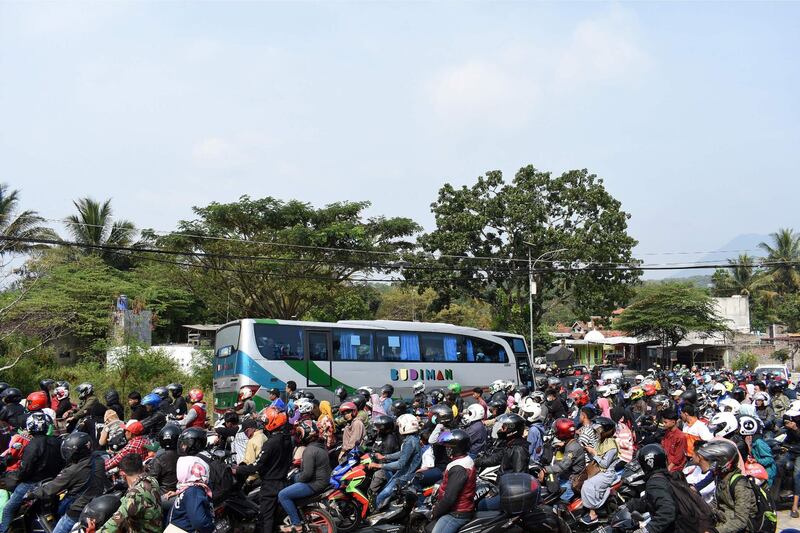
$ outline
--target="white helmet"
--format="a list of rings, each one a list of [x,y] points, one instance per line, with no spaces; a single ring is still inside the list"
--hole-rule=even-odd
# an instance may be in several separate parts
[[[612,383],[606,386],[607,388],[608,396],[613,396],[618,394],[620,390],[618,385],[616,383]]]
[[[516,384],[512,381],[505,381],[504,384],[504,389],[507,393],[511,394],[515,389],[516,388]]]
[[[491,383],[489,392],[492,394],[499,392],[504,391],[506,383],[504,380],[496,380]]]
[[[544,403],[545,399],[544,391],[538,390],[532,393],[530,397],[537,403]]]
[[[241,398],[244,400],[251,398],[253,395],[253,390],[249,387],[244,386],[240,388],[240,392],[239,393]]]
[[[639,374],[634,377],[634,382],[637,384],[641,384],[644,380],[645,379],[643,375]]]
[[[767,393],[763,392],[759,392],[755,393],[753,397],[753,401],[754,403],[759,400],[760,400],[764,402],[764,406],[768,406],[770,403],[770,399]]]
[[[749,416],[742,416],[739,420],[740,434],[744,436],[748,436],[755,435],[759,431],[761,422],[757,417]]]
[[[412,390],[415,395],[423,393],[425,390],[425,384],[422,382],[417,381],[412,387]]]
[[[463,424],[467,425],[477,420],[483,420],[485,416],[485,411],[482,405],[478,404],[473,404],[467,407],[462,417]]]
[[[726,387],[721,383],[715,383],[712,388],[710,392],[710,393],[712,397],[718,397],[726,393],[727,391]]]
[[[679,388],[674,390],[670,393],[673,397],[677,398],[681,396],[685,391],[682,389]]]
[[[294,404],[294,408],[301,414],[310,414],[313,410],[314,404],[309,399],[305,398],[301,398],[296,400]]]
[[[522,416],[529,422],[532,423],[541,422],[544,418],[544,410],[542,406],[529,397],[522,400],[520,408]]]
[[[711,375],[707,374],[703,376],[703,379],[704,383],[708,384],[709,383],[712,381]]]
[[[738,401],[732,398],[726,398],[721,400],[719,404],[720,412],[730,412],[738,416],[741,405]]]
[[[396,421],[398,429],[400,435],[405,435],[415,433],[419,431],[419,422],[417,418],[413,415],[409,414],[402,414]]]
[[[713,416],[709,424],[709,430],[717,437],[727,437],[738,430],[738,422],[734,414],[729,412],[720,412]]]

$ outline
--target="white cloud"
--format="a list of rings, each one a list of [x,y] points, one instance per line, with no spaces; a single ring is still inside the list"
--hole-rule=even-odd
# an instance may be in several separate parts
[[[195,163],[201,166],[228,166],[237,162],[241,157],[238,149],[229,141],[221,137],[208,137],[196,143],[192,148],[192,157]]]
[[[538,111],[556,105],[562,94],[568,91],[572,98],[591,84],[627,85],[635,84],[650,64],[648,56],[639,42],[636,19],[622,8],[616,7],[606,14],[579,22],[566,41],[558,43],[527,42],[521,45],[503,48],[491,54],[446,67],[425,85],[425,93],[434,112],[450,126],[468,123],[483,125],[500,125],[511,130],[528,123]]]

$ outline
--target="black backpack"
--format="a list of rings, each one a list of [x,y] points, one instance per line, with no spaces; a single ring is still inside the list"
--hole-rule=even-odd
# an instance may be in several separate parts
[[[665,475],[672,490],[676,508],[676,517],[674,527],[675,533],[692,533],[712,531],[715,525],[711,508],[693,486],[688,483],[680,471],[679,471]]]
[[[751,517],[749,521],[749,531],[757,533],[775,533],[777,529],[777,519],[776,508],[774,502],[766,493],[763,488],[755,484],[751,478],[736,472],[731,478],[729,484],[729,490],[732,496],[733,490],[737,482],[743,479],[753,491],[757,506],[757,511],[755,517]]]

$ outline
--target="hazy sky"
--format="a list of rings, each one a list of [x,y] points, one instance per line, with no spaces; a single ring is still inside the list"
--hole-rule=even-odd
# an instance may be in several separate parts
[[[116,213],[146,228],[169,229],[195,205],[234,200],[241,195],[295,198],[319,204],[342,200],[372,200],[372,214],[407,215],[431,228],[429,207],[442,183],[466,184],[487,170],[501,169],[509,176],[525,163],[556,172],[585,167],[598,174],[631,215],[630,227],[642,253],[715,249],[740,233],[768,233],[782,226],[800,228],[798,212],[800,147],[800,30],[800,3],[655,3],[572,3],[494,2],[402,3],[62,2],[0,2],[0,180],[22,189],[24,205],[52,219],[70,214],[71,200],[80,196],[113,197]]]

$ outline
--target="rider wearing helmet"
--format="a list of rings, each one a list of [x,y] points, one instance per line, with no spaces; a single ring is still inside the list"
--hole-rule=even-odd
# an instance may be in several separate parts
[[[391,411],[393,403],[394,387],[390,384],[385,384],[380,390],[380,397],[378,401],[382,410],[384,414],[388,415],[393,411]]]
[[[728,532],[749,531],[749,524],[750,518],[756,515],[757,507],[754,492],[750,483],[742,474],[738,467],[738,463],[740,459],[739,452],[735,444],[727,440],[721,439],[708,442],[697,449],[696,454],[699,465],[704,473],[711,471],[714,476],[716,484],[716,497],[719,519],[716,525],[716,530],[722,532]]]
[[[373,462],[369,464],[369,468],[386,470],[395,473],[377,496],[375,502],[377,509],[381,510],[388,501],[398,483],[405,483],[411,481],[421,464],[422,453],[419,435],[419,422],[416,417],[410,414],[400,415],[396,422],[402,441],[400,450],[393,454],[386,455],[376,454],[377,458],[384,463]]]
[[[463,414],[461,421],[464,427],[464,430],[470,439],[470,444],[469,455],[474,459],[483,451],[486,446],[488,439],[488,432],[486,426],[482,423],[485,416],[484,408],[479,404],[476,403],[469,406]]]
[[[70,400],[70,392],[68,386],[66,387],[57,384],[53,396],[53,402],[55,405],[54,409],[57,419],[63,419],[66,414],[72,409],[72,404]]]
[[[458,417],[464,410],[464,403],[461,395],[462,391],[461,383],[455,382],[448,385],[448,391],[446,395],[447,400],[449,404],[455,407],[455,413]]]
[[[161,401],[160,402],[158,408],[160,410],[166,415],[172,414],[172,400],[170,397],[169,392],[167,388],[162,386],[163,387],[156,387],[150,393],[158,395]]]
[[[343,432],[342,445],[342,449],[339,456],[339,460],[346,456],[352,449],[357,447],[365,437],[365,426],[362,420],[358,416],[358,408],[356,404],[350,401],[342,403],[339,407],[339,413],[347,424]]]
[[[501,465],[500,473],[515,472],[527,472],[529,460],[528,444],[524,437],[525,422],[519,415],[510,413],[499,416],[496,422],[498,438],[501,444],[495,451],[477,459],[475,464],[479,468]]]
[[[677,514],[677,510],[672,488],[668,478],[668,461],[667,454],[663,448],[657,444],[649,444],[644,446],[639,450],[638,461],[645,476],[645,488],[643,497],[629,500],[624,504],[628,510],[643,513],[650,513],[650,519],[646,531],[673,531]]]
[[[759,464],[763,466],[768,475],[768,485],[773,487],[773,482],[777,474],[777,465],[773,456],[770,446],[765,442],[761,433],[761,422],[757,417],[746,415],[742,415],[739,419],[739,432],[749,449],[749,455],[753,457]]]
[[[157,481],[162,494],[175,490],[177,483],[177,472],[176,467],[178,459],[177,445],[181,433],[181,429],[177,424],[170,423],[163,427],[159,433],[157,439],[161,450],[148,466],[148,471]]]
[[[204,401],[204,394],[202,390],[198,388],[194,388],[189,391],[189,400],[192,404],[184,417],[179,421],[181,426],[186,427],[191,427],[206,428],[207,419],[206,407]]]
[[[373,426],[376,430],[376,434],[372,449],[373,452],[384,456],[396,453],[400,448],[400,439],[395,426],[395,421],[391,416],[385,415],[380,415],[373,420]],[[373,476],[369,489],[369,493],[372,500],[377,495],[388,479],[387,471],[383,470],[378,470]]]
[[[563,449],[563,458],[554,462],[550,465],[545,466],[540,473],[539,478],[543,482],[546,474],[553,474],[557,477],[561,487],[565,489],[560,499],[569,502],[574,494],[571,483],[571,478],[581,473],[586,465],[586,455],[582,446],[577,439],[576,428],[574,421],[567,418],[559,418],[553,422],[553,428],[556,440],[553,445]]]
[[[100,402],[95,395],[94,386],[90,383],[86,382],[80,384],[77,388],[80,403],[77,410],[67,418],[67,423],[73,426],[82,419],[87,418],[91,420],[94,424],[102,423],[106,409]],[[94,427],[91,427],[92,431],[94,431]]]
[[[529,424],[527,437],[529,453],[532,461],[538,461],[543,453],[545,429],[543,423],[546,418],[546,408],[529,397],[525,397],[522,401],[520,407],[520,415],[525,419],[527,424]]]
[[[70,502],[66,514],[62,516],[55,528],[53,533],[63,533],[68,532],[79,518],[82,510],[92,499],[104,493],[106,478],[102,454],[92,451],[93,438],[83,432],[77,431],[68,435],[61,444],[61,455],[66,465],[54,479],[32,490],[32,495],[36,498],[42,500],[48,500],[65,491],[64,501]],[[6,516],[5,511],[9,509],[10,499],[4,510],[3,521],[5,525]],[[0,530],[6,531],[5,527]]]
[[[445,448],[439,444],[439,437],[456,424],[452,408],[445,404],[437,404],[432,407],[430,413],[430,424],[433,428],[427,442],[432,446],[434,458],[434,467],[426,470],[423,475],[422,486],[429,486],[438,481],[441,477],[448,462],[447,454]]]
[[[302,453],[301,466],[294,483],[281,490],[278,495],[279,502],[289,517],[292,526],[288,531],[303,533],[303,528],[301,519],[294,500],[305,498],[323,491],[328,487],[331,474],[331,468],[327,452],[323,444],[318,440],[318,429],[316,423],[312,420],[304,420],[295,427],[297,439],[304,448]]]
[[[238,398],[240,403],[237,409],[235,410],[238,415],[243,416],[254,414],[256,411],[256,405],[253,399],[254,393],[253,388],[249,386],[242,386],[239,390]]]
[[[171,383],[166,387],[172,398],[172,413],[177,417],[181,417],[187,414],[188,408],[187,400],[183,396],[183,385],[179,383]]]
[[[141,421],[146,433],[144,434],[152,437],[156,436],[161,429],[166,425],[166,414],[158,408],[161,403],[161,399],[157,394],[151,393],[142,398],[142,403],[148,415]]]
[[[391,412],[390,410],[391,415],[397,418],[402,415],[407,413],[408,409],[407,403],[403,400],[397,400],[392,403]]]
[[[104,398],[107,410],[109,409],[114,411],[116,413],[119,420],[125,420],[124,409],[121,404],[118,392],[114,389],[110,389],[105,393]]]
[[[475,494],[477,471],[473,458],[469,456],[470,438],[465,431],[457,429],[442,436],[441,443],[446,449],[450,460],[446,467],[441,484],[438,489],[436,502],[428,518],[434,521],[432,533],[455,533],[464,525],[471,520],[475,507]]]
[[[763,424],[766,432],[771,435],[775,427],[775,413],[770,404],[770,400],[769,395],[765,392],[756,392],[753,396],[754,403],[756,408],[756,414]]]

